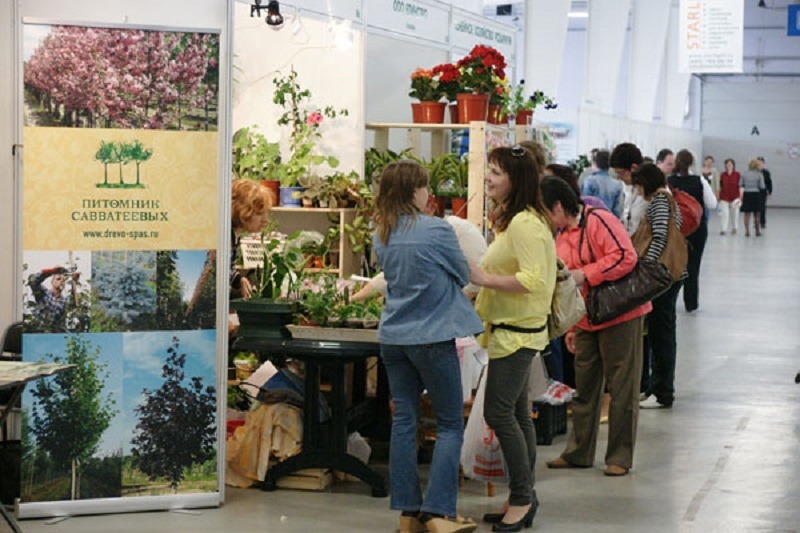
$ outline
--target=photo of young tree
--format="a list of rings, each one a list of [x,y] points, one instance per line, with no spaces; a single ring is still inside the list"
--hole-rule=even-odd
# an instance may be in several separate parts
[[[27,389],[23,398],[26,426],[23,432],[23,448],[21,497],[23,501],[46,501],[117,497],[121,495],[122,479],[122,457],[121,434],[118,417],[122,385],[122,362],[118,355],[121,350],[121,337],[117,335],[25,335],[23,349],[27,359],[75,365],[72,369],[49,378],[38,380]]]
[[[178,332],[136,333],[125,334],[125,370],[126,380],[124,403],[126,426],[130,432],[130,445],[123,464],[123,496],[135,496],[217,491],[216,430],[216,336],[214,331],[183,331]]]
[[[156,330],[214,329],[216,325],[216,278],[215,251],[193,251],[157,251],[156,283],[157,287],[156,321]]]
[[[219,77],[219,35],[209,34],[143,30],[128,28],[102,28],[24,24],[24,124],[28,126],[216,131]]]
[[[94,251],[92,255],[92,295],[90,332],[110,332],[141,331],[158,329],[155,316],[157,288],[156,271],[156,252],[138,251]]]
[[[25,502],[164,495],[179,493],[213,492],[218,491],[216,429],[217,394],[216,387],[216,331],[201,331],[110,333],[73,335],[53,334],[24,334],[23,347],[26,358],[77,365],[70,371],[34,382],[23,395],[24,416],[21,500]]]

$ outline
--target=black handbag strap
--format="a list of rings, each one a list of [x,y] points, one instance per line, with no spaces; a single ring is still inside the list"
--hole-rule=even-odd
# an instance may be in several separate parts
[[[588,219],[590,214],[595,210],[595,208],[587,206],[584,210],[582,219],[579,224],[581,230],[578,251],[578,256],[581,261],[582,265],[588,264],[582,261],[582,254],[583,244],[586,227],[588,223]],[[591,243],[589,239],[586,240],[589,249],[590,255],[590,262],[593,263],[596,261],[591,245]]]

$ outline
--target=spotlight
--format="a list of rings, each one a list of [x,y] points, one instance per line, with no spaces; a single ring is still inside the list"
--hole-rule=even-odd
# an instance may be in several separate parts
[[[278,0],[270,0],[266,6],[262,6],[262,0],[254,0],[255,4],[251,5],[251,18],[255,15],[260,17],[262,10],[267,9],[266,24],[276,29],[280,29],[284,23],[284,18],[280,12],[280,6]]]

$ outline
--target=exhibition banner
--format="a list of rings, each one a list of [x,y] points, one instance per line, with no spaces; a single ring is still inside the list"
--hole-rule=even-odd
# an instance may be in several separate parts
[[[444,45],[449,45],[449,31],[450,9],[448,5],[422,0],[370,0],[367,6],[366,20],[369,27],[404,35],[425,41],[429,41]]]
[[[730,73],[743,72],[743,38],[744,0],[681,0],[679,11],[679,71],[685,73]]]
[[[186,495],[219,492],[217,461],[216,248],[217,241],[219,38],[218,33],[34,23],[23,21],[24,126],[24,163],[22,202],[24,356],[26,360],[73,364],[72,370],[29,386],[23,398],[22,503]]]
[[[479,15],[453,6],[450,27],[451,43],[456,50],[465,53],[469,52],[475,45],[479,44],[493,47],[503,54],[509,64],[513,64],[516,53],[516,35],[517,31],[515,27],[489,20]]]

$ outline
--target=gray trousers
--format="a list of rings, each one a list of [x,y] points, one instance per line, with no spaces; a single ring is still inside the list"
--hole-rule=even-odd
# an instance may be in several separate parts
[[[591,466],[594,462],[605,378],[611,398],[609,413],[609,426],[608,447],[604,462],[630,469],[632,467],[638,420],[642,351],[643,316],[605,329],[593,332],[578,329],[576,337],[575,369],[576,393],[572,400],[573,424],[566,448],[561,456],[570,463],[582,466]]]
[[[489,360],[485,394],[484,417],[487,423],[494,431],[498,439],[509,473],[509,505],[524,506],[532,503],[533,497],[534,476],[533,472],[536,458],[536,435],[531,417],[532,413],[530,401],[528,397],[528,384],[532,360],[537,351],[524,348],[508,356]]]

